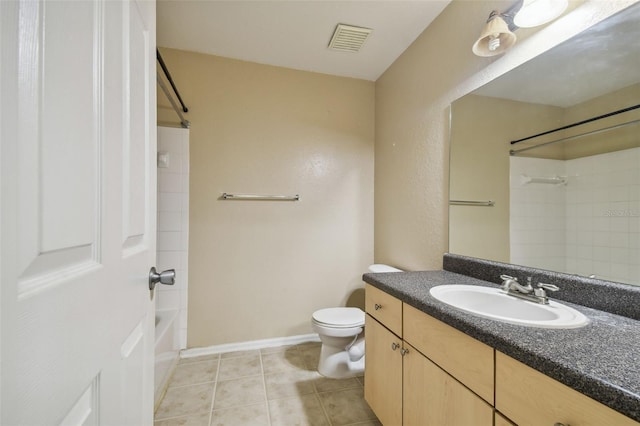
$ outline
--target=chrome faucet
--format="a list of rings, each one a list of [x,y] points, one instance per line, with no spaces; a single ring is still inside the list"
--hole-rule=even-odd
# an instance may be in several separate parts
[[[536,288],[534,289],[531,282],[532,278],[528,276],[526,285],[521,285],[516,277],[505,275],[501,275],[500,277],[503,281],[501,285],[502,290],[506,292],[509,295],[533,302],[543,304],[548,304],[549,300],[546,291],[559,291],[558,287],[552,284],[538,283]]]
[[[521,294],[528,294],[534,291],[533,287],[531,285],[531,280],[529,276],[529,278],[526,287],[518,283],[518,278],[507,275],[501,275],[500,277],[503,281],[501,287],[504,291],[508,293],[512,293],[517,292]]]

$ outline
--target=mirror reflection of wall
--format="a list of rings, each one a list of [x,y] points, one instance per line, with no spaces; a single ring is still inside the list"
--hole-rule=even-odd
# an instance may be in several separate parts
[[[535,59],[535,69],[548,68],[557,77],[562,70],[570,71],[550,101],[527,101],[520,89],[510,97],[516,83],[529,88],[546,84],[543,77],[532,81],[532,73],[516,69],[475,92],[452,103],[451,139],[450,196],[451,200],[496,201],[493,207],[450,205],[450,252],[499,261],[640,285],[640,108],[512,145],[512,141],[628,107],[640,104],[640,76],[636,73],[634,82],[621,74],[616,88],[609,80],[607,90],[598,89],[591,74],[587,85],[579,85],[580,74],[587,75],[584,68],[577,73],[567,52],[583,52],[583,47],[571,47],[571,43],[593,47],[594,43],[589,44],[589,34],[582,34]],[[640,36],[640,5],[636,5],[586,31],[601,41],[608,34],[626,34],[630,24],[634,28],[629,35],[634,39],[624,54],[635,71],[640,63],[640,52],[637,42]],[[616,60],[605,56],[611,46],[602,46],[602,58],[594,67]],[[613,69],[597,78],[615,80],[617,71]],[[568,64],[558,62],[561,56],[567,56]],[[508,82],[507,89],[499,85],[502,79]],[[623,26],[624,31],[616,29],[612,22]],[[571,90],[565,97],[562,84]],[[550,64],[543,60],[547,55],[553,58]],[[526,76],[519,80],[513,76],[519,73]]]

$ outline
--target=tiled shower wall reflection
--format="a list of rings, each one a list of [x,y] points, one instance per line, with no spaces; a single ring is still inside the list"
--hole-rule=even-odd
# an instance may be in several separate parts
[[[158,203],[157,266],[159,270],[176,269],[176,280],[174,286],[157,285],[156,304],[156,310],[177,310],[179,348],[186,349],[187,329],[188,253],[189,207],[189,130],[180,128],[158,127],[158,152],[159,156],[158,171]],[[168,161],[165,165],[161,164],[160,159],[164,155]]]
[[[584,275],[595,275],[599,278],[632,283],[640,283],[640,147],[621,151],[564,161],[530,158],[511,157],[510,231],[512,263]],[[523,183],[523,175],[531,177],[566,177],[567,184]]]

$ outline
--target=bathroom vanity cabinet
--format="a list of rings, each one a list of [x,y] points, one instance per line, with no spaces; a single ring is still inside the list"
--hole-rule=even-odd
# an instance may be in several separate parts
[[[365,297],[366,314],[365,337],[366,362],[365,373],[365,398],[382,423],[387,426],[408,425],[458,425],[462,424],[511,426],[518,425],[562,424],[576,426],[593,425],[640,426],[638,422],[525,365],[481,342],[367,283]]]
[[[366,356],[365,379],[365,398],[380,420],[385,425],[443,425],[472,424],[480,426],[493,426],[493,407],[424,355],[429,352],[435,353],[435,358],[448,357],[447,353],[439,350],[446,346],[439,344],[431,351],[425,350],[437,336],[423,331],[430,328],[424,321],[438,321],[368,284],[366,291],[366,305],[365,344]],[[452,363],[448,364],[463,377],[469,377],[471,382],[478,382],[478,389],[484,390],[490,388],[490,398],[493,402],[493,353],[487,358],[490,369],[487,373],[479,371],[475,352],[465,349],[464,353],[473,366],[469,367],[463,363],[459,369]],[[458,339],[463,337],[479,344],[484,345],[451,328],[454,342],[447,351],[457,352],[456,345],[465,344]]]

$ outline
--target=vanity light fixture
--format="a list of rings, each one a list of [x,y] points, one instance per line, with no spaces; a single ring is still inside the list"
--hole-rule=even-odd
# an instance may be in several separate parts
[[[524,28],[529,28],[545,24],[559,17],[566,9],[568,5],[568,0],[523,0],[522,6],[516,14],[514,18],[514,23],[517,27]]]
[[[492,11],[478,39],[473,45],[472,50],[474,54],[485,57],[498,55],[503,53],[514,45],[516,41],[516,35],[512,32],[520,28],[529,28],[545,24],[559,17],[568,7],[568,0],[517,0],[511,7],[504,12]]]
[[[505,16],[497,11],[492,11],[478,39],[474,44],[472,48],[473,53],[479,56],[488,57],[498,55],[503,53],[515,44],[516,40],[516,35],[509,30],[509,26],[505,20]]]

